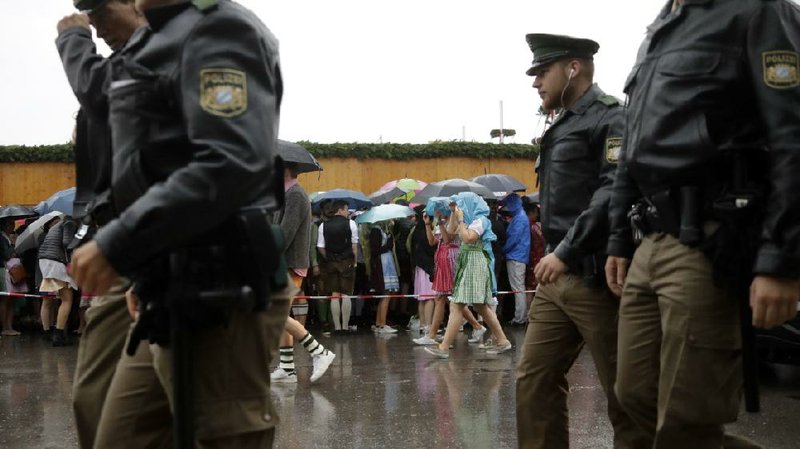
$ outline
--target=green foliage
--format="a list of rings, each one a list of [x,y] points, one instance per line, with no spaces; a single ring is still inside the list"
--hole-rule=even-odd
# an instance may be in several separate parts
[[[344,143],[324,144],[301,141],[297,143],[308,149],[316,158],[343,158],[400,160],[462,157],[484,159],[492,158],[507,159],[535,159],[538,154],[538,145],[506,144],[501,146],[496,144],[454,141],[449,142],[437,141],[426,144],[405,144],[387,143],[379,144],[357,143]],[[71,144],[60,144],[58,145],[24,146],[16,145],[0,146],[0,162],[75,162]]]
[[[5,162],[26,162],[30,163],[41,162],[63,162],[65,163],[74,162],[74,156],[71,144],[67,143],[66,144],[31,146],[18,145],[0,146],[0,163]]]
[[[490,134],[491,138],[497,138],[501,136],[501,130],[504,137],[511,137],[516,135],[516,130],[514,129],[491,129]]]
[[[538,154],[538,146],[518,144],[496,145],[498,144],[455,141],[448,142],[436,141],[426,144],[403,144],[387,143],[379,144],[357,143],[346,143],[324,144],[301,141],[298,144],[303,146],[317,158],[389,159],[394,160],[423,159],[461,157],[484,159],[492,158],[511,159],[535,159]]]

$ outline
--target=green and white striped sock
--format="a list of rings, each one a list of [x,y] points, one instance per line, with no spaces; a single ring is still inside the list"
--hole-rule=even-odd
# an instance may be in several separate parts
[[[293,352],[293,346],[289,346],[287,347],[279,347],[279,367],[284,370],[288,374],[295,374],[295,368]]]
[[[310,333],[307,333],[301,340],[300,342],[308,352],[312,355],[320,355],[324,354],[326,350],[323,345],[318,342]]]

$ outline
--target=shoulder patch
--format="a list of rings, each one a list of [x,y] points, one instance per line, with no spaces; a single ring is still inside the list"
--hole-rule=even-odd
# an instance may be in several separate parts
[[[611,95],[605,94],[598,96],[598,101],[599,101],[607,106],[614,106],[622,104],[620,100],[615,97]]]
[[[605,157],[607,162],[615,164],[618,163],[623,142],[623,137],[610,137],[606,139],[605,146]]]
[[[800,70],[800,59],[797,52],[791,51],[771,51],[762,53],[763,79],[765,84],[769,87],[777,89],[786,89],[795,87],[800,85],[800,77],[798,73]]]
[[[213,115],[228,118],[240,115],[247,110],[247,85],[246,74],[241,71],[227,68],[201,69],[200,76],[200,105],[202,109]]]

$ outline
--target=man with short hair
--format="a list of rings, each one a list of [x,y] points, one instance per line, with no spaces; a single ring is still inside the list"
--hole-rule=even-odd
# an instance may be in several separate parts
[[[194,447],[264,448],[273,445],[277,418],[269,398],[269,364],[288,316],[289,299],[298,290],[287,283],[280,236],[268,219],[268,212],[279,204],[284,193],[276,183],[274,157],[283,89],[277,39],[256,15],[231,0],[136,0],[150,24],[132,37],[113,66],[109,94],[109,114],[113,140],[112,202],[119,216],[100,228],[92,240],[74,250],[71,269],[76,281],[85,290],[104,295],[121,275],[133,277],[141,306],[127,349],[117,366],[99,422],[95,448]],[[174,433],[176,444],[162,439]]]
[[[623,107],[617,99],[604,93],[593,81],[594,69],[593,56],[600,46],[592,40],[550,34],[528,34],[526,39],[535,59],[526,74],[534,77],[533,87],[538,91],[545,111],[560,111],[555,121],[544,133],[537,165],[540,183],[542,229],[546,245],[546,254],[534,269],[539,285],[529,313],[529,322],[517,372],[516,401],[519,448],[564,449],[569,447],[567,396],[569,389],[567,373],[585,346],[593,358],[608,404],[608,415],[614,430],[614,449],[639,449],[644,437],[619,406],[613,391],[616,368],[616,341],[617,303],[602,281],[602,269],[605,257],[608,206],[623,128]]]
[[[108,92],[111,62],[119,57],[119,51],[136,30],[146,25],[144,15],[136,8],[134,0],[74,0],[75,7],[82,12],[63,17],[57,24],[58,35],[56,43],[68,81],[81,107],[76,120],[74,152],[76,161],[76,196],[73,216],[84,223],[92,233],[111,218],[110,206],[106,200],[111,183],[111,168],[112,152],[111,133],[108,123]],[[124,296],[128,281],[122,280],[109,293],[95,298],[86,313],[86,322],[78,352],[72,399],[79,442],[83,449],[92,448],[105,397],[122,350],[129,324],[132,320],[128,313]],[[98,54],[92,36],[91,25],[114,52],[106,59]]]
[[[331,297],[331,308],[334,331],[343,332],[348,331],[351,308],[351,300],[349,296],[353,294],[355,275],[357,247],[359,242],[358,228],[355,222],[349,219],[348,203],[343,200],[334,200],[332,207],[335,212],[334,216],[319,225],[317,246],[322,257],[321,268],[325,290]]]
[[[606,272],[608,286],[621,297],[619,317],[619,356],[616,393],[624,409],[648,436],[647,447],[707,449],[759,447],[754,443],[724,434],[724,424],[736,421],[741,406],[743,349],[741,324],[770,328],[795,317],[800,293],[800,101],[800,7],[788,0],[748,0],[726,1],[675,0],[667,2],[648,29],[625,87],[628,98],[627,125],[610,208],[610,234]]]

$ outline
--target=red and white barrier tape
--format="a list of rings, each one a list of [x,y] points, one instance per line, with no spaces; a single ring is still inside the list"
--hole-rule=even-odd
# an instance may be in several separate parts
[[[31,298],[39,299],[40,298],[47,298],[54,297],[57,295],[53,294],[40,295],[12,292],[0,292],[0,296],[14,297]]]
[[[407,294],[392,294],[376,295],[341,295],[353,299],[381,299],[388,298],[392,299],[397,298],[434,298],[441,295],[425,294],[426,295]],[[341,296],[317,295],[311,296],[299,295],[294,297],[294,299],[305,299],[334,300],[341,299]],[[535,293],[536,290],[525,290],[521,291],[505,291],[497,292],[497,296],[514,294],[517,293]],[[443,295],[447,297],[451,295]]]

